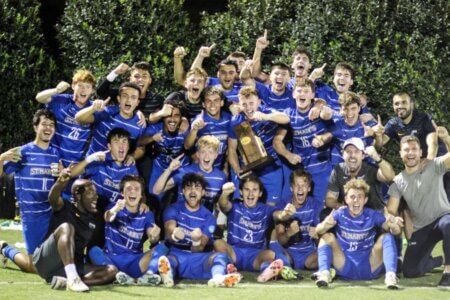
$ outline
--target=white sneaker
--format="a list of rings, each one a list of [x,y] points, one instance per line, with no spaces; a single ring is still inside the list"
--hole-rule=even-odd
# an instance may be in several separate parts
[[[317,272],[317,278],[315,282],[316,284],[319,288],[324,287],[328,287],[332,280],[330,271],[329,270],[325,270],[323,271]]]
[[[65,289],[67,285],[67,280],[65,277],[59,276],[53,276],[50,285],[51,289]]]
[[[398,283],[398,279],[395,273],[393,272],[387,272],[385,275],[385,284],[388,289],[397,289],[399,288]]]
[[[239,283],[241,281],[242,277],[239,273],[231,273],[229,274],[216,276],[209,280],[208,282],[208,286],[213,287],[232,287]]]
[[[89,291],[89,287],[78,277],[76,277],[72,280],[67,280],[66,289],[66,290],[76,292],[85,292]]]
[[[173,287],[174,285],[173,275],[169,261],[167,257],[165,256],[161,256],[158,261],[158,271],[160,276],[165,287]]]
[[[137,285],[150,286],[156,286],[160,284],[161,282],[161,278],[159,275],[151,273],[147,273],[143,275],[136,280]]]
[[[125,273],[121,271],[119,271],[116,275],[115,277],[117,282],[121,285],[133,285],[136,283],[134,278]]]

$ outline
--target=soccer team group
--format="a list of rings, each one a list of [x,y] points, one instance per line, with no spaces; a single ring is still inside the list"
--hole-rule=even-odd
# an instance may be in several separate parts
[[[312,70],[311,55],[305,47],[296,48],[292,56],[292,64],[274,63],[268,75],[260,70],[262,53],[269,43],[266,33],[257,39],[253,58],[249,61],[242,52],[233,52],[217,65],[217,77],[209,77],[201,65],[216,45],[201,47],[190,69],[185,73],[182,60],[186,53],[181,46],[174,51],[174,78],[184,88],[164,98],[150,90],[152,74],[148,63],[140,62],[130,67],[123,62],[102,80],[96,90],[99,100],[91,100],[97,79],[87,70],[76,70],[71,84],[64,81],[37,94],[35,99],[44,106],[33,115],[34,141],[0,154],[0,174],[14,173],[16,196],[19,204],[27,253],[23,253],[1,240],[0,247],[4,264],[9,259],[25,272],[37,273],[56,289],[65,288],[72,291],[88,291],[90,286],[116,282],[126,285],[163,285],[170,288],[177,278],[207,280],[210,286],[234,286],[242,280],[241,271],[260,272],[256,280],[261,283],[276,279],[297,280],[302,278],[297,270],[314,270],[313,278],[318,287],[328,287],[335,276],[347,280],[371,280],[384,274],[387,288],[398,289],[398,271],[406,277],[419,277],[437,267],[445,267],[438,287],[450,288],[450,204],[447,196],[450,185],[450,137],[446,128],[437,126],[428,114],[414,109],[413,97],[406,92],[397,92],[392,99],[395,115],[385,124],[368,109],[366,95],[350,92],[355,75],[352,66],[344,62],[336,64],[332,87],[322,82],[326,64]],[[397,140],[404,170],[396,175],[391,164],[378,153],[391,140]],[[244,169],[248,161],[243,148],[262,144],[270,161],[250,171]],[[235,130],[246,122],[257,138],[252,141]],[[432,251],[441,240],[445,257],[432,257]],[[129,80],[115,88],[117,76],[129,74]],[[408,239],[408,245],[402,257],[402,235]],[[146,239],[151,245],[143,250]],[[71,87],[73,94],[63,93]]]

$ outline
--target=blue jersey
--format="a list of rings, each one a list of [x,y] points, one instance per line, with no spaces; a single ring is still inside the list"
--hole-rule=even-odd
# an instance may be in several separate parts
[[[284,111],[290,118],[290,125],[292,128],[293,142],[293,152],[301,157],[303,166],[309,173],[314,174],[331,169],[330,158],[330,149],[328,145],[318,148],[313,147],[312,144],[315,135],[321,135],[329,131],[327,126],[331,123],[318,118],[313,121],[310,121],[308,115],[309,111],[304,113],[299,112],[297,108],[289,108]]]
[[[291,107],[293,108],[296,107],[296,103],[293,97],[292,89],[287,87],[284,93],[280,95],[275,94],[272,90],[270,85],[265,85],[256,81],[255,82],[259,97],[267,107],[272,108],[278,111],[283,112],[286,108]]]
[[[293,243],[288,246],[288,249],[298,252],[308,252],[316,249],[316,245],[312,238],[310,237],[309,232],[310,227],[316,227],[320,222],[320,213],[324,206],[309,195],[302,207],[298,208],[294,214],[291,219],[293,220],[297,220],[301,231],[297,233],[297,237]],[[279,207],[278,209],[282,210],[285,207]]]
[[[229,132],[229,128],[231,120],[231,116],[228,112],[221,111],[220,116],[218,120],[209,116],[206,112],[203,117],[205,125],[203,128],[198,131],[197,136],[199,138],[206,135],[210,135],[214,136],[219,139],[220,142],[218,152],[218,156],[214,163],[214,167],[222,168],[225,161],[226,160],[227,142]],[[198,119],[200,115],[198,115],[192,120]]]
[[[177,173],[173,177],[174,182],[178,187],[178,202],[184,202],[184,197],[182,191],[182,179],[185,174],[190,173],[202,174],[206,182],[205,193],[203,197],[203,205],[211,211],[213,211],[214,205],[218,200],[221,193],[222,187],[227,181],[226,175],[221,169],[215,168],[209,173],[205,172],[200,168],[199,164],[192,164],[179,169]]]
[[[176,203],[167,208],[164,212],[163,219],[164,223],[171,220],[176,221],[178,227],[182,229],[185,234],[185,238],[175,243],[169,242],[171,247],[177,248],[189,251],[192,244],[192,240],[190,234],[195,228],[200,228],[203,234],[209,238],[209,244],[212,244],[212,240],[216,225],[216,220],[213,214],[207,209],[202,204],[197,211],[191,211],[186,208],[185,202],[176,202]]]
[[[355,137],[361,138],[364,143],[365,147],[372,146],[374,143],[374,138],[370,136],[366,137],[364,135],[364,128],[362,124],[359,119],[352,127],[346,124],[343,117],[339,115],[335,115],[333,119],[334,123],[335,124],[331,126],[330,130],[333,135],[331,155],[331,161],[333,165],[337,164],[344,161],[342,155],[343,146],[346,140]],[[364,125],[369,127],[373,127],[378,124],[374,120],[370,120]]]
[[[377,228],[382,228],[382,225],[386,220],[382,213],[369,208],[364,208],[362,214],[356,217],[351,216],[347,207],[345,208],[336,210],[333,214],[333,216],[336,221],[335,229],[337,238],[343,252],[348,255],[359,256],[359,255],[364,256],[369,254],[374,245],[377,232]]]
[[[228,230],[227,243],[233,246],[254,248],[261,249],[265,249],[267,245],[267,230],[272,223],[273,225],[273,214],[276,209],[275,207],[258,202],[256,206],[251,208],[246,207],[243,202],[233,202],[231,210],[227,214],[228,221],[227,232]]]
[[[136,166],[134,165],[127,166],[122,163],[122,165],[118,165],[112,158],[110,153],[107,153],[105,161],[101,162],[93,162],[89,164],[86,168],[85,174],[84,176],[89,179],[95,184],[98,196],[109,201],[109,202],[114,203],[118,200],[120,196],[120,192],[119,185],[121,180],[125,175],[130,174],[139,175]]]
[[[278,128],[278,124],[270,121],[249,121],[250,125],[255,135],[260,138],[263,144],[268,155],[272,155],[276,160],[278,157],[273,147],[273,140],[275,136],[276,132]],[[237,139],[236,133],[234,127],[246,121],[246,116],[242,111],[239,115],[233,116],[231,121],[229,134],[229,138],[233,139]],[[277,111],[260,104],[258,111],[266,114],[270,114]]]
[[[8,174],[15,172],[15,189],[16,197],[18,201],[21,215],[24,220],[33,219],[44,217],[51,218],[51,209],[48,197],[49,192],[56,178],[52,176],[50,164],[59,162],[59,155],[58,150],[50,146],[46,149],[39,148],[33,141],[28,144],[21,146],[21,153],[22,157],[20,161],[16,162],[7,161],[4,165],[4,171]]]
[[[91,143],[87,155],[100,151],[107,151],[107,135],[112,129],[117,127],[122,128],[126,130],[130,133],[130,137],[133,144],[143,135],[145,128],[138,125],[139,119],[136,113],[134,113],[133,117],[129,119],[124,118],[120,114],[120,109],[118,105],[106,107],[104,111],[94,113],[94,119],[95,119],[93,124],[95,128],[93,134]]]
[[[155,225],[154,216],[152,212],[134,213],[129,212],[126,207],[118,212],[115,218],[112,222],[106,222],[105,227],[105,245],[104,249],[106,254],[141,254],[143,251],[143,237],[146,237],[147,230]],[[110,209],[115,205],[111,202],[106,210]]]
[[[320,81],[315,81],[315,98],[319,98],[324,99],[327,103],[327,104],[332,110],[338,114],[340,114],[341,105],[340,104],[338,98],[339,100],[339,94],[336,92],[337,91],[328,85]],[[362,106],[360,113],[370,113],[370,112],[367,106],[363,107]]]
[[[78,107],[73,100],[73,94],[57,94],[51,97],[51,101],[46,106],[49,110],[53,112],[57,120],[55,134],[51,141],[51,145],[59,151],[64,167],[66,167],[71,163],[77,163],[82,160],[86,151],[86,145],[91,133],[91,124],[80,124],[75,121],[75,116],[79,111],[92,105],[92,101],[90,100],[82,107]]]
[[[162,170],[167,169],[169,165],[172,160],[180,155],[185,152],[184,147],[184,143],[189,131],[187,130],[181,134],[178,130],[175,134],[167,133],[165,131],[163,122],[158,122],[147,127],[145,131],[144,136],[153,136],[162,130],[162,134],[163,142],[154,142],[154,144],[157,155],[154,161]],[[181,166],[186,166],[189,162],[189,158],[186,154],[181,160]]]

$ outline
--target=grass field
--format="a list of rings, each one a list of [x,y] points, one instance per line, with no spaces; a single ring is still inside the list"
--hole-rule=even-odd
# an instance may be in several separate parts
[[[7,267],[0,270],[0,299],[19,299],[26,300],[49,299],[71,299],[75,296],[79,299],[134,299],[138,297],[144,297],[150,299],[183,299],[187,300],[206,299],[235,299],[239,300],[248,299],[273,299],[277,300],[296,299],[342,299],[351,300],[362,299],[366,300],[373,299],[450,299],[450,290],[440,290],[435,287],[442,274],[442,269],[436,269],[433,273],[419,279],[406,279],[400,278],[400,289],[396,291],[388,290],[384,287],[384,277],[380,278],[374,281],[346,282],[337,280],[333,284],[331,288],[325,290],[316,288],[314,282],[309,279],[310,273],[306,272],[301,272],[305,277],[303,281],[289,282],[280,280],[264,284],[256,283],[256,274],[244,272],[244,279],[241,284],[233,288],[209,288],[204,281],[181,280],[172,290],[161,287],[124,287],[116,285],[111,285],[99,287],[93,287],[89,293],[79,294],[52,290],[36,275],[23,273],[16,268],[14,264],[8,262]],[[6,231],[0,229],[0,240],[5,240],[12,245],[16,242],[22,242],[21,231]],[[442,246],[438,244],[433,255],[442,255]]]

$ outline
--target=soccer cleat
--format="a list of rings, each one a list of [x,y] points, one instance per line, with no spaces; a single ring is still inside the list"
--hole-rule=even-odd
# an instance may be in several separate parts
[[[173,287],[174,285],[173,275],[169,261],[167,257],[165,256],[161,256],[158,261],[158,271],[162,281],[165,287]]]
[[[320,274],[320,272],[318,271],[313,273],[312,273],[310,277],[311,280],[316,281],[318,278]],[[336,272],[334,268],[331,268],[330,270],[331,276],[332,281],[335,278],[336,274]]]
[[[388,289],[398,289],[398,278],[397,278],[395,273],[393,272],[387,272],[385,275],[385,284]]]
[[[77,277],[72,280],[67,280],[66,286],[66,290],[76,292],[85,292],[89,291],[89,287],[78,277]]]
[[[439,282],[437,287],[439,288],[446,289],[450,289],[450,273],[443,273],[443,274],[440,281]]]
[[[233,273],[229,274],[216,276],[209,280],[208,282],[208,286],[213,287],[232,287],[239,283],[241,281],[242,277],[239,273]]]
[[[272,279],[275,279],[280,273],[283,267],[283,262],[281,259],[277,259],[270,264],[257,278],[258,283],[259,282],[266,282]]]
[[[136,284],[135,279],[130,276],[129,275],[121,271],[117,273],[115,277],[118,284],[123,285],[134,285]]]
[[[280,274],[283,279],[288,281],[293,280],[302,280],[303,278],[303,276],[298,272],[292,268],[287,266],[283,266],[282,270],[281,270]]]
[[[332,280],[331,278],[331,274],[329,270],[323,270],[325,271],[316,272],[318,273],[317,278],[315,282],[316,284],[319,288],[324,287],[328,287]]]
[[[149,286],[156,286],[160,284],[161,282],[161,278],[159,275],[150,273],[147,273],[141,276],[142,277],[137,278],[137,283],[138,285]]]
[[[53,276],[50,285],[51,289],[65,289],[67,285],[67,280],[65,277],[59,276]]]
[[[6,241],[0,241],[0,267],[3,268],[6,266],[8,260],[6,256],[4,256],[3,252],[3,248],[7,247],[8,245]]]

